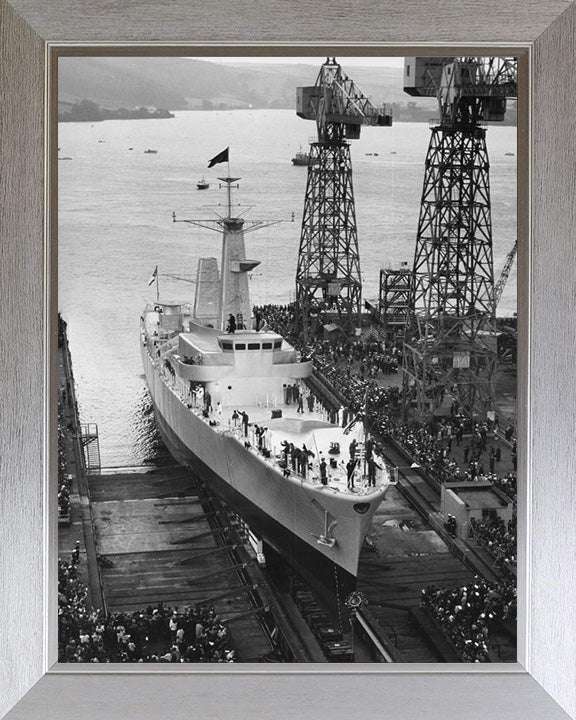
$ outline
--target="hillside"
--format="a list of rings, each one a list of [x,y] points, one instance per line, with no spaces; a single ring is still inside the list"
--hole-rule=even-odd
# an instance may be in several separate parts
[[[224,63],[182,58],[120,58],[70,57],[59,60],[59,101],[73,103],[87,98],[105,108],[130,108],[144,106],[177,110],[201,107],[263,107],[292,108],[295,104],[295,88],[299,85],[314,84],[321,60],[315,65],[302,64]],[[361,89],[377,103],[406,103],[410,98],[402,92],[402,69],[391,67],[374,68],[366,67],[352,67],[349,72]],[[434,110],[434,101],[420,99],[417,105]],[[345,58],[341,62],[346,70]]]

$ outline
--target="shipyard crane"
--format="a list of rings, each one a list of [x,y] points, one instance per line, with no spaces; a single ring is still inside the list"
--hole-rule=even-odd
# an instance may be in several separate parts
[[[502,270],[494,290],[494,305],[496,309],[499,303],[505,286],[507,282],[517,253],[517,241],[516,241],[507,256]]]
[[[297,115],[304,119],[316,121],[318,140],[311,142],[296,278],[296,293],[299,325],[306,339],[315,321],[334,320],[345,332],[351,332],[359,323],[361,308],[361,281],[349,140],[359,139],[362,125],[385,127],[392,124],[391,112],[384,106],[376,108],[346,74],[334,58],[328,58],[321,68],[314,86],[297,88]]]
[[[406,58],[403,89],[412,96],[437,96],[441,120],[433,127],[427,157],[413,268],[413,278],[403,353],[403,392],[405,413],[414,412],[417,420],[426,421],[439,411],[446,394],[450,394],[464,413],[485,415],[493,409],[493,380],[497,355],[496,344],[492,234],[489,182],[489,164],[483,122],[504,120],[507,98],[517,97],[517,67],[515,58],[485,57],[441,57],[437,58]]]

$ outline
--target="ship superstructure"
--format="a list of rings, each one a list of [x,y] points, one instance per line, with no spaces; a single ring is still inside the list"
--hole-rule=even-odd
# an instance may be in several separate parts
[[[141,352],[146,379],[154,405],[158,427],[170,451],[179,462],[188,466],[235,510],[262,540],[294,565],[339,591],[354,586],[361,544],[389,484],[384,462],[375,456],[371,442],[366,442],[361,421],[345,428],[330,422],[326,411],[309,390],[305,381],[313,373],[313,365],[282,337],[251,317],[248,273],[260,263],[246,258],[244,233],[264,226],[261,222],[248,224],[242,217],[234,217],[230,191],[239,178],[220,178],[228,191],[227,214],[213,223],[223,238],[220,268],[216,258],[199,258],[194,304],[159,300],[147,305],[141,320]],[[186,220],[209,228],[208,220]]]

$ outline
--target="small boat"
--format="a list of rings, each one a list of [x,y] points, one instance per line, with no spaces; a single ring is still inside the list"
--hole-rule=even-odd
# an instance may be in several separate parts
[[[508,156],[513,156],[516,154],[512,152],[506,152],[505,155]]]
[[[133,150],[133,147],[129,147],[128,150],[131,151]]]
[[[146,154],[157,154],[158,151],[154,149],[147,149],[143,152]]]
[[[209,183],[204,180],[206,179],[202,178],[202,180],[198,181],[197,184],[197,189],[200,190],[204,190],[209,188]]]
[[[73,160],[73,158],[69,156],[65,156],[61,157],[58,157],[58,160]]]
[[[310,165],[310,154],[302,151],[302,145],[299,150],[291,160],[292,164],[295,166],[306,166]]]

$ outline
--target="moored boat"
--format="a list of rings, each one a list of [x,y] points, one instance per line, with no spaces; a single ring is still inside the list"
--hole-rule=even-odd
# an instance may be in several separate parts
[[[301,145],[299,151],[295,153],[295,155],[291,161],[293,165],[298,166],[306,166],[310,165],[311,161],[310,154],[303,151]]]

